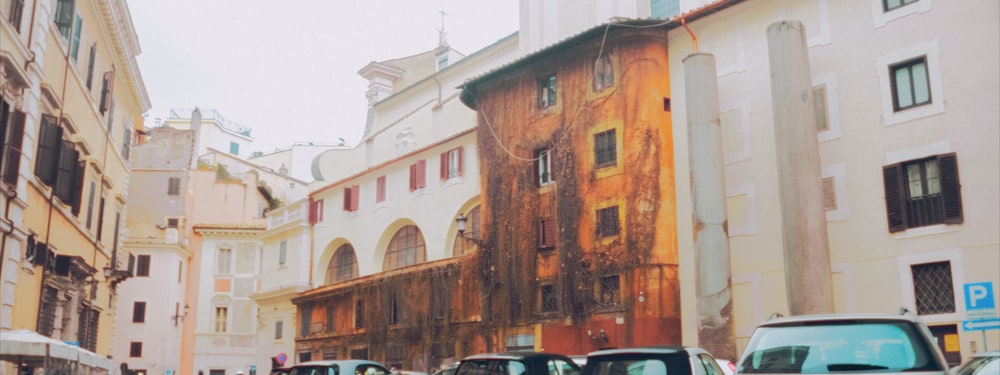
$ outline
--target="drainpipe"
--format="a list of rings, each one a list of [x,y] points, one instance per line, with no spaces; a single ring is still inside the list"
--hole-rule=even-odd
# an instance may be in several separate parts
[[[790,315],[833,313],[833,300],[830,266],[821,174],[821,167],[813,102],[810,66],[804,26],[797,19],[772,23],[767,30],[778,178],[782,217],[782,231],[787,297]]]

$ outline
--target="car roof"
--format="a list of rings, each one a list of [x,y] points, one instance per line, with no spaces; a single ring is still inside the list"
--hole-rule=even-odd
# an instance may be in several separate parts
[[[859,321],[871,320],[874,321],[894,321],[920,323],[918,319],[908,314],[901,315],[897,314],[818,314],[814,315],[802,315],[787,317],[774,318],[760,323],[758,327],[774,326],[803,323],[828,322]]]
[[[1000,350],[995,350],[991,351],[988,351],[975,353],[972,357],[1000,357]]]
[[[597,350],[599,351],[590,352],[587,357],[593,357],[609,355],[648,354],[672,354],[681,352],[696,353],[709,353],[705,350],[697,347],[675,346],[648,346],[646,347],[642,347],[615,349]]]
[[[562,358],[569,359],[569,357],[558,353],[540,352],[496,352],[494,353],[487,353],[471,355],[462,359],[463,362],[467,360],[501,359],[512,360],[518,360],[540,358]]]
[[[350,359],[345,360],[321,360],[305,362],[297,364],[291,367],[291,368],[303,366],[324,366],[337,365],[342,366],[349,365],[353,365],[355,366],[363,364],[372,365],[377,365],[382,367],[386,367],[378,362],[368,360]]]

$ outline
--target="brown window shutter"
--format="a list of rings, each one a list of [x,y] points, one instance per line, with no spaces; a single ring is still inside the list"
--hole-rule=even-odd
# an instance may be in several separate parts
[[[101,95],[100,108],[100,112],[103,114],[108,111],[110,107],[110,103],[112,99],[113,92],[114,78],[114,69],[105,73],[103,77],[103,82]]]
[[[411,192],[416,190],[417,188],[417,164],[411,164],[410,166],[409,181],[409,189]]]
[[[317,206],[317,202],[315,201],[310,201],[309,204],[309,223],[314,225],[317,221],[316,222]]]
[[[71,203],[72,207],[72,211],[74,215],[79,215],[81,206],[84,187],[84,180],[86,168],[86,161],[80,160],[77,165],[77,167],[74,172],[74,179],[72,189]]]
[[[542,182],[540,173],[541,151],[536,151],[534,155],[532,177],[533,175],[534,182],[536,186],[541,186]]]
[[[42,119],[35,164],[35,175],[42,181],[50,186],[55,183],[60,150],[61,149],[62,129],[57,123],[58,120],[53,116],[43,114]]]
[[[359,203],[360,189],[359,185],[354,185],[351,189],[351,194],[350,211],[357,211],[359,208]]]
[[[377,180],[376,202],[381,202],[385,200],[386,181],[385,176],[380,176]]]
[[[894,165],[884,166],[883,171],[887,216],[889,232],[891,233],[905,230],[907,228],[904,202],[905,200],[903,185],[902,167],[899,163]]]
[[[448,177],[448,152],[440,153],[440,179],[445,181]]]
[[[464,174],[464,167],[463,163],[464,157],[464,147],[459,147],[457,152],[458,162],[458,175],[461,176]]]
[[[957,224],[964,222],[961,197],[961,186],[959,180],[957,157],[955,153],[951,153],[939,156],[939,161],[941,177],[942,199],[944,222],[947,224]]]
[[[555,220],[551,219],[540,219],[539,222],[539,248],[550,248],[554,247],[556,242],[555,225]]]
[[[426,186],[426,160],[421,160],[417,162],[417,181],[416,188],[422,188]]]
[[[7,138],[7,146],[4,150],[5,154],[3,157],[4,162],[3,169],[3,181],[12,186],[16,186],[18,178],[25,120],[25,112],[16,111],[11,114],[9,130],[5,135]]]

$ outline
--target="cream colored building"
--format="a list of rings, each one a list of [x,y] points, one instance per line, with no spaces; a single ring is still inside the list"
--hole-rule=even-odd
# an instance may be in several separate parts
[[[784,264],[774,120],[770,87],[767,32],[769,24],[790,18],[804,23],[819,124],[818,141],[824,188],[826,214],[834,311],[838,313],[892,313],[905,306],[929,325],[953,363],[985,348],[1000,348],[1000,331],[965,331],[961,325],[970,318],[962,285],[981,282],[992,283],[994,297],[1000,280],[1000,216],[1000,173],[998,169],[1000,130],[1000,78],[998,8],[997,2],[952,2],[919,0],[887,10],[883,0],[818,1],[785,1],[755,0],[718,8],[716,13],[688,22],[692,34],[677,26],[669,32],[671,95],[675,128],[677,177],[690,175],[686,125],[683,59],[697,49],[716,56],[732,272],[733,312],[737,349],[742,350],[755,325],[775,312],[789,315],[784,270],[796,265]],[[685,344],[697,344],[692,232],[681,230],[680,245]],[[681,228],[691,225],[691,188],[689,179],[677,178],[679,221]],[[920,208],[922,196],[929,200],[955,198],[960,203]],[[890,216],[887,205],[900,200],[905,216]],[[917,82],[909,89],[894,79],[910,74]],[[960,196],[938,188],[950,183],[960,184]],[[681,2],[684,14],[702,5]],[[908,179],[896,180],[892,172],[902,173]],[[888,193],[912,191],[902,196]]]
[[[37,0],[20,1],[0,0],[0,89],[3,105],[3,214],[2,269],[0,295],[0,330],[27,329],[83,348],[79,351],[101,372],[118,367],[105,357],[112,352],[115,312],[107,307],[114,303],[116,288],[129,275],[126,268],[129,255],[121,245],[129,188],[129,158],[136,131],[143,128],[142,114],[151,107],[134,57],[141,52],[125,1]],[[1,372],[14,371],[11,364],[2,363]]]

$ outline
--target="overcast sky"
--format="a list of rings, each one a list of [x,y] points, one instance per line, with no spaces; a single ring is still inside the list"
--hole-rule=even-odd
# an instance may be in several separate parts
[[[254,141],[253,151],[271,152],[278,148],[286,148],[295,142],[335,142],[342,137],[352,146],[358,142],[364,127],[366,108],[365,91],[368,83],[356,72],[370,62],[397,58],[427,51],[437,47],[442,9],[446,12],[444,25],[449,45],[463,54],[470,54],[516,31],[518,26],[518,0],[269,0],[127,0],[142,51],[137,59],[152,106],[146,117],[146,127],[156,126],[155,118],[167,118],[170,108],[214,108],[225,118],[251,128]]]

